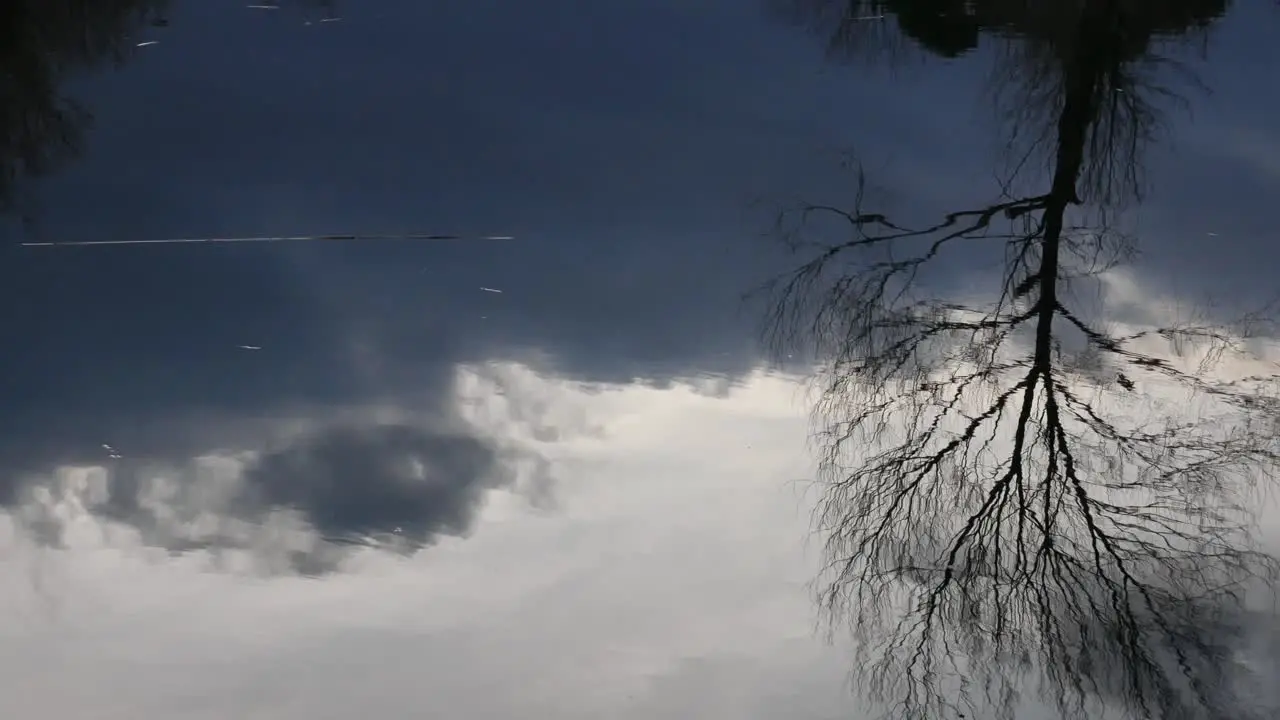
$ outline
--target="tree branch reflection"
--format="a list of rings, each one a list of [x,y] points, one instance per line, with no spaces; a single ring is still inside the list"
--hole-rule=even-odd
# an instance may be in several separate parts
[[[803,263],[779,280],[768,328],[779,349],[809,342],[821,360],[816,414],[825,495],[816,519],[827,536],[823,606],[833,620],[850,620],[857,640],[859,687],[903,718],[961,717],[985,709],[1011,719],[1029,685],[1067,717],[1089,717],[1111,704],[1143,718],[1239,718],[1254,713],[1239,690],[1235,651],[1252,591],[1275,588],[1280,562],[1256,543],[1254,496],[1280,468],[1280,375],[1273,360],[1258,355],[1254,338],[1274,343],[1275,329],[1265,314],[1230,323],[1163,318],[1127,328],[1089,316],[1071,300],[1070,285],[1105,278],[1133,250],[1135,241],[1105,224],[1110,212],[1141,196],[1140,159],[1160,120],[1155,41],[1181,29],[1197,31],[1225,8],[1224,2],[989,2],[957,19],[958,2],[842,2],[843,16],[829,11],[836,3],[799,1],[841,43],[862,41],[840,17],[895,13],[901,31],[927,49],[952,58],[976,44],[978,32],[1019,33],[1001,62],[1004,95],[1013,125],[1047,161],[1048,191],[1018,192],[1037,175],[1006,184],[1003,201],[954,213],[918,229],[866,208],[863,176],[853,208],[808,203],[781,213],[777,230],[795,247],[809,251]],[[920,279],[925,268],[989,248],[1003,253],[999,281],[983,299],[939,297]],[[823,240],[824,221],[841,226],[844,240]],[[1086,209],[1096,216],[1093,223],[1072,224]]]

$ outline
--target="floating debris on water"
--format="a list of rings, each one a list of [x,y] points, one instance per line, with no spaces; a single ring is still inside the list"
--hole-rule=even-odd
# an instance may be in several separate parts
[[[135,47],[144,47],[154,45],[160,41],[152,40],[150,41],[146,41],[137,43]]]
[[[479,288],[483,291],[492,293],[501,294],[504,292],[502,290],[485,287]]]
[[[262,346],[248,345],[238,345],[237,348],[250,351],[257,351],[262,349]]]

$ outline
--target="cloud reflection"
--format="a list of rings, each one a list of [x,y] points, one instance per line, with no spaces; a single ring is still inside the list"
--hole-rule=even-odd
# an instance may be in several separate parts
[[[104,523],[129,530],[141,545],[177,553],[206,551],[219,568],[318,575],[337,571],[359,545],[408,555],[446,536],[468,536],[490,490],[516,490],[538,505],[552,500],[552,465],[532,445],[483,431],[475,424],[462,419],[454,397],[441,413],[380,408],[305,421],[302,429],[283,421],[254,447],[210,449],[186,459],[134,458],[113,447],[101,464],[59,466],[50,473],[28,475],[7,488],[8,502],[25,533],[40,546],[64,548],[104,541]],[[531,438],[549,437],[534,411],[518,417]]]
[[[0,567],[7,612],[0,613],[0,633],[13,638],[0,653],[9,681],[29,690],[0,700],[0,709],[23,715],[79,716],[89,707],[97,718],[254,716],[318,718],[440,707],[466,717],[652,717],[654,712],[715,718],[848,717],[841,662],[813,636],[805,583],[816,570],[801,548],[807,518],[803,500],[788,480],[807,475],[806,424],[794,379],[757,372],[732,387],[692,379],[667,385],[580,382],[511,362],[459,367],[449,400],[457,415],[448,423],[386,408],[331,413],[333,417],[276,423],[256,449],[211,452],[178,466],[187,474],[155,467],[147,476],[171,479],[135,505],[149,509],[209,507],[211,517],[226,518],[256,473],[289,460],[304,489],[258,491],[255,509],[292,501],[302,507],[292,526],[282,512],[255,527],[236,549],[223,542],[224,570],[253,558],[263,565],[319,536],[299,519],[313,508],[336,508],[338,494],[306,475],[367,466],[348,459],[373,455],[387,482],[404,481],[397,460],[426,452],[470,427],[461,460],[434,458],[437,469],[482,467],[475,444],[487,445],[495,461],[515,476],[470,514],[470,538],[440,537],[431,548],[411,555],[347,546],[340,571],[312,581],[277,571],[264,583],[233,572],[209,572],[211,552],[157,553],[136,521],[131,524],[75,502],[104,501],[87,478],[102,468],[64,467],[43,483],[61,502],[49,511],[62,535],[56,546],[29,536],[26,515],[1,543],[14,561]],[[554,513],[531,512],[542,461],[556,476]],[[401,512],[380,509],[334,522],[366,527],[401,521]],[[48,670],[56,664],[74,687],[59,693]],[[38,575],[44,595],[28,591]]]

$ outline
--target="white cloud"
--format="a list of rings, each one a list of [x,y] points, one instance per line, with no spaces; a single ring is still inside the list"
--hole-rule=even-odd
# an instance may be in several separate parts
[[[0,714],[17,717],[110,718],[195,717],[346,718],[358,713],[404,718],[425,713],[465,717],[650,717],[656,712],[688,717],[847,717],[853,701],[844,690],[842,656],[815,638],[808,589],[816,559],[804,550],[808,524],[804,498],[789,481],[809,474],[806,418],[793,380],[758,373],[723,397],[690,383],[666,388],[576,384],[512,364],[459,369],[455,400],[464,417],[485,433],[539,453],[554,469],[556,506],[540,512],[518,493],[494,491],[469,539],[447,538],[409,557],[365,550],[346,560],[344,571],[315,579],[212,571],[200,551],[177,557],[147,550],[138,531],[92,512],[92,488],[106,479],[101,468],[59,468],[59,496],[66,548],[42,547],[13,516],[4,523],[0,663],[9,691],[0,695]],[[210,477],[243,469],[249,449],[238,455],[226,451],[189,465]],[[366,416],[413,416],[381,409]]]

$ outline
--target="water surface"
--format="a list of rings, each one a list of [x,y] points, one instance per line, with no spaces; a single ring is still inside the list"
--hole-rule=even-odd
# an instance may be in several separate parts
[[[795,198],[841,204],[857,194],[849,153],[860,159],[875,197],[901,218],[929,218],[996,199],[1009,126],[987,100],[1001,41],[988,37],[950,60],[920,51],[900,62],[831,62],[820,33],[766,3],[656,1],[283,2],[277,10],[230,2],[102,3],[99,15],[56,11],[90,4],[65,0],[2,11],[3,33],[28,43],[5,53],[5,161],[0,378],[0,571],[4,576],[0,707],[17,716],[128,718],[414,716],[424,712],[469,717],[857,717],[869,712],[847,693],[845,648],[816,636],[810,593],[820,538],[808,535],[813,468],[803,361],[770,354],[760,336],[761,300],[746,294],[795,262],[771,231],[772,210]],[[1269,293],[1277,261],[1269,209],[1280,179],[1279,99],[1265,90],[1277,58],[1274,8],[1241,3],[1209,22],[1201,52],[1181,52],[1205,90],[1185,82],[1145,160],[1148,193],[1125,217],[1144,237],[1130,301],[1171,294],[1245,304]],[[22,243],[327,234],[439,233],[460,239],[33,247]],[[991,258],[974,253],[928,280],[961,293],[988,270]],[[35,156],[63,159],[39,174]]]

